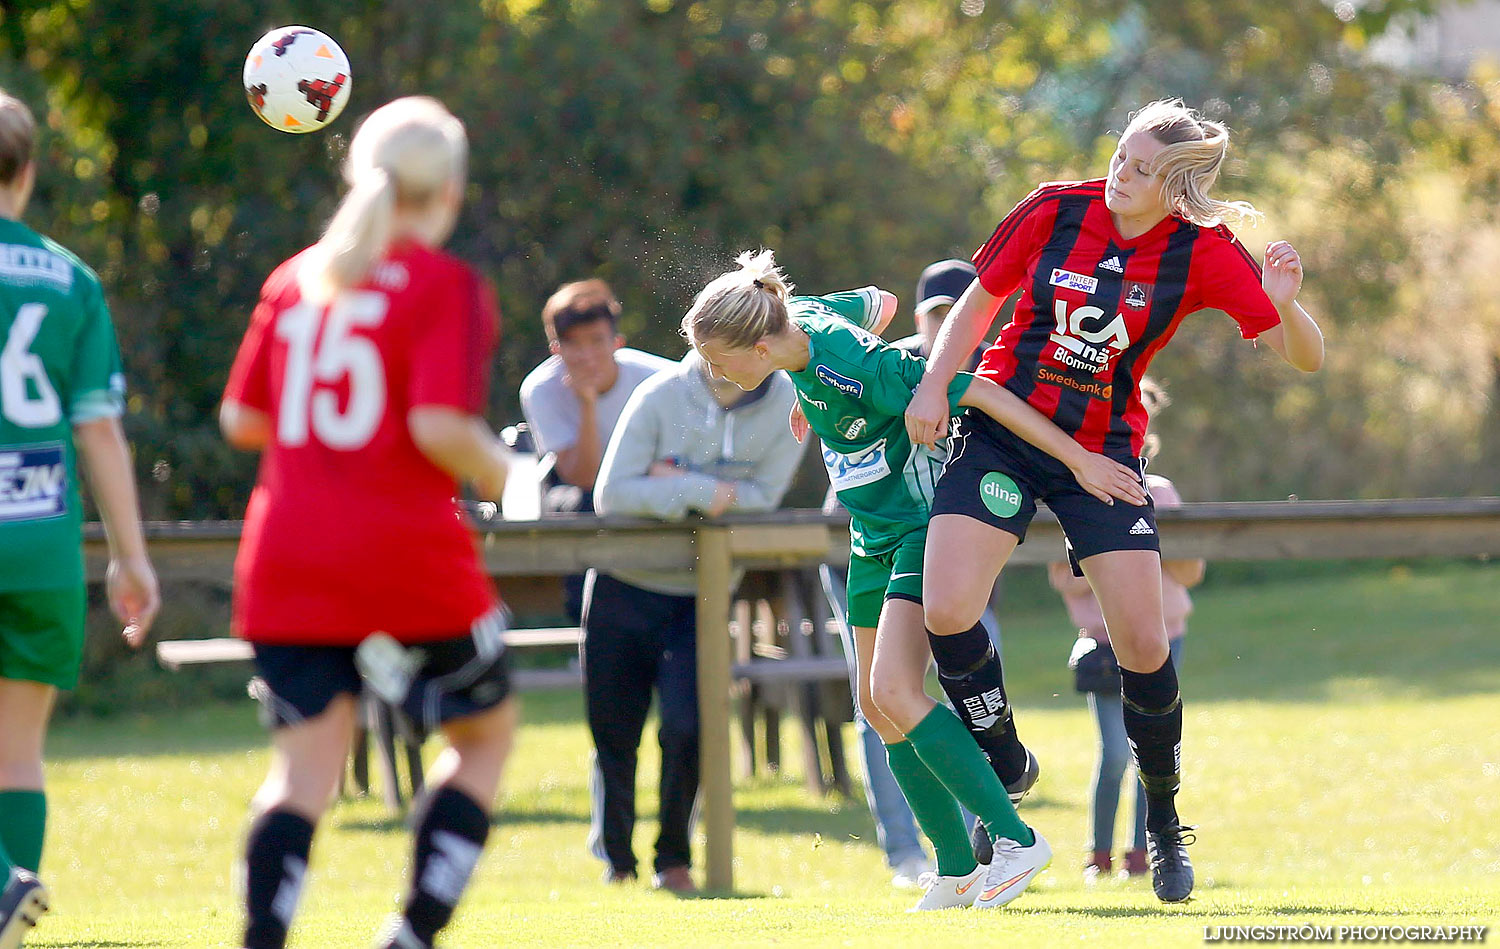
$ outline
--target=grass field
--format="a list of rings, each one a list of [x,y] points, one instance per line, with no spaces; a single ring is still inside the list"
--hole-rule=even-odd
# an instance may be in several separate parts
[[[576,692],[529,696],[522,734],[488,852],[446,946],[974,945],[999,938],[1004,946],[1204,944],[1204,927],[1251,925],[1500,924],[1500,565],[1454,564],[1371,569],[1257,583],[1215,584],[1201,591],[1185,658],[1186,720],[1184,818],[1200,825],[1197,899],[1169,908],[1154,901],[1147,883],[1081,884],[1093,727],[1061,664],[1070,644],[1061,607],[1039,606],[1006,614],[1006,664],[1024,736],[1044,762],[1043,780],[1022,810],[1058,853],[1052,869],[1020,901],[1001,911],[906,915],[912,894],[891,889],[863,800],[815,799],[793,773],[740,784],[735,895],[683,901],[640,887],[606,888],[585,849],[587,739]],[[54,730],[50,751],[51,831],[44,869],[56,906],[30,945],[55,947],[230,946],[238,936],[239,912],[231,879],[247,802],[265,769],[264,739],[248,701],[179,715],[65,723]],[[373,801],[338,806],[324,826],[313,855],[313,876],[291,944],[300,947],[364,947],[399,891],[407,836]],[[642,813],[654,813],[655,744],[648,741],[642,771]],[[637,832],[637,850],[648,862],[655,824],[647,818]]]

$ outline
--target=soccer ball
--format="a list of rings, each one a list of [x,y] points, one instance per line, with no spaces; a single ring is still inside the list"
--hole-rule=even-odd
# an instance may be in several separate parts
[[[305,133],[319,130],[334,120],[347,104],[352,86],[349,61],[343,50],[327,35],[306,26],[287,26],[271,30],[257,41],[248,54],[243,71],[243,81],[248,99],[256,114],[271,127],[289,133]]]

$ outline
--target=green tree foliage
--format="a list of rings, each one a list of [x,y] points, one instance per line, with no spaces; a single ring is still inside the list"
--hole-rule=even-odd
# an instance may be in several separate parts
[[[516,418],[518,381],[546,353],[536,312],[558,282],[592,274],[610,279],[626,302],[625,332],[638,344],[674,356],[682,351],[674,326],[692,294],[746,246],[773,246],[799,284],[812,291],[876,282],[906,296],[920,266],[943,255],[966,255],[1037,181],[1099,174],[1130,108],[1159,95],[1180,94],[1236,128],[1236,149],[1220,190],[1258,203],[1270,220],[1243,237],[1253,250],[1283,235],[1303,249],[1310,276],[1304,298],[1330,332],[1330,366],[1309,380],[1240,344],[1224,321],[1198,317],[1158,362],[1177,399],[1161,422],[1169,467],[1196,498],[1496,491],[1481,462],[1500,454],[1485,402],[1494,390],[1499,320],[1485,284],[1500,248],[1492,207],[1500,187],[1500,86],[1486,73],[1456,87],[1370,63],[1367,41],[1429,0],[1355,4],[1066,0],[489,0],[473,3],[162,3],[151,0],[9,1],[0,6],[0,81],[28,97],[45,123],[43,179],[31,220],[93,261],[108,282],[134,392],[129,420],[152,517],[237,517],[254,461],[223,448],[211,416],[260,280],[283,258],[313,239],[337,200],[337,164],[357,116],[397,94],[439,95],[468,123],[474,147],[468,205],[452,246],[495,281],[507,320],[492,409],[497,422]],[[331,130],[308,136],[277,135],[246,108],[239,78],[243,52],[267,27],[308,22],[337,37],[354,62],[353,103]]]

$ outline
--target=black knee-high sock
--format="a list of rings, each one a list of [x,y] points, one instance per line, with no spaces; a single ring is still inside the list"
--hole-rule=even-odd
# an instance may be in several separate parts
[[[967,631],[949,636],[937,636],[928,630],[928,638],[938,667],[940,684],[971,734],[989,759],[992,767],[1003,784],[1012,784],[1023,775],[1026,765],[1026,752],[1019,739],[1004,687],[1001,663],[982,622]]]
[[[490,828],[488,812],[469,796],[449,786],[443,786],[434,790],[423,804],[416,821],[415,850],[410,887],[403,914],[413,933],[428,946],[433,942],[438,931],[448,923],[482,852]]]
[[[302,889],[315,826],[303,817],[287,810],[270,810],[253,821],[247,839],[245,859],[247,926],[243,946],[247,949],[283,949]]]
[[[1146,829],[1156,832],[1179,822],[1175,807],[1175,796],[1180,784],[1182,721],[1181,701],[1176,670],[1169,658],[1154,672],[1142,674],[1121,668],[1124,721],[1126,732],[1135,755],[1139,777],[1145,790],[1147,807]]]

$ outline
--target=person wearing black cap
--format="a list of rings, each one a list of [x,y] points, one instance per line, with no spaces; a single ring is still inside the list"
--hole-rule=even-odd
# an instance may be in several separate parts
[[[970,262],[959,259],[948,259],[932,263],[924,269],[918,280],[915,297],[914,322],[917,333],[891,343],[896,347],[925,358],[931,350],[945,317],[976,276],[976,270]],[[984,350],[982,346],[976,348],[967,368],[971,370],[977,366]]]

